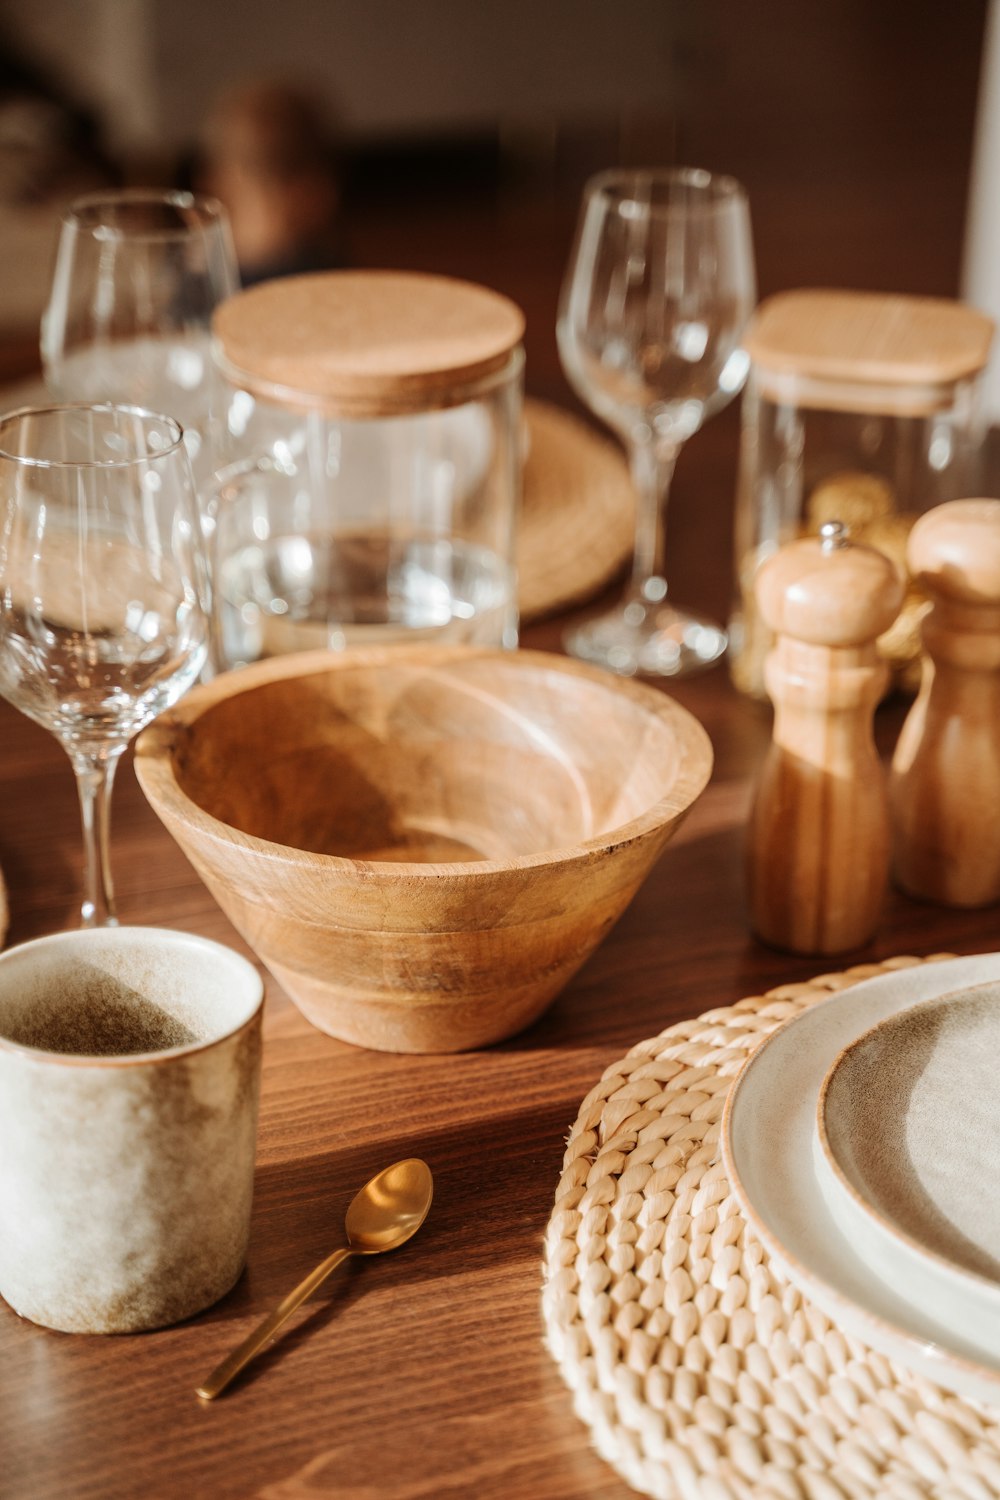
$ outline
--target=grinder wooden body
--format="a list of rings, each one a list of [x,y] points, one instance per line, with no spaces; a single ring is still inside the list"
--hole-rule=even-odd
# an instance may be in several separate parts
[[[949,502],[924,515],[912,529],[907,554],[910,572],[932,602],[922,625],[924,656],[921,689],[901,732],[893,762],[890,790],[893,830],[893,877],[908,894],[949,905],[974,908],[1000,900],[1000,499],[969,499]]]
[[[758,784],[749,827],[748,886],[751,923],[758,936],[774,946],[805,954],[836,954],[861,946],[875,931],[889,874],[889,830],[887,791],[872,732],[873,712],[886,684],[887,671],[874,643],[899,612],[904,585],[890,561],[874,549],[847,543],[842,526],[825,525],[822,539],[805,538],[785,546],[762,567],[757,583],[758,608],[777,638],[765,666],[765,683],[775,709],[773,737]]]

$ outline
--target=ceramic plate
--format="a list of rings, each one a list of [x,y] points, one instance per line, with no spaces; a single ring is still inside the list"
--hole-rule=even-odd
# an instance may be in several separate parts
[[[905,1275],[909,1294],[928,1304],[953,1330],[975,1342],[986,1320],[1000,1330],[1000,1101],[996,1061],[1000,1054],[1000,983],[994,982],[916,1005],[865,1032],[842,1051],[823,1080],[817,1110],[818,1176],[829,1207],[842,1225],[850,1227],[856,1248],[883,1280]]]
[[[849,1224],[832,1212],[821,1185],[820,1152],[815,1121],[820,1090],[826,1074],[843,1049],[871,1027],[919,1003],[1000,978],[1000,953],[914,966],[858,984],[815,1005],[771,1035],[750,1058],[729,1093],[722,1125],[723,1156],[729,1179],[749,1224],[789,1279],[843,1329],[911,1369],[960,1394],[996,1404],[1000,1399],[1000,1344],[994,1319],[981,1319],[974,1338],[957,1332],[939,1311],[937,1299],[925,1299],[907,1274],[897,1273],[889,1283],[876,1274],[856,1244]]]

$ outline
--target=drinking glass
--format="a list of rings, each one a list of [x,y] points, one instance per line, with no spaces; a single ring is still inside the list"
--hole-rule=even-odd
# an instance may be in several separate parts
[[[41,351],[48,388],[59,401],[118,402],[169,413],[182,424],[197,483],[205,486],[216,467],[224,400],[210,351],[210,324],[216,306],[239,288],[239,279],[228,218],[220,203],[181,192],[139,190],[84,196],[72,204],[62,222],[48,304],[42,318]]]
[[[131,737],[193,684],[205,661],[208,637],[203,542],[190,464],[178,422],[138,408],[106,405],[23,409],[0,418],[0,695],[55,735],[70,757],[79,789],[85,854],[85,889],[81,915],[82,926],[114,925],[116,917],[108,854],[110,796],[116,766]]]
[[[631,578],[620,605],[569,632],[564,643],[571,654],[626,674],[678,675],[706,666],[726,650],[726,634],[719,626],[680,611],[669,602],[665,569],[665,520],[670,483],[680,446],[742,388],[749,361],[739,342],[757,296],[748,206],[744,190],[734,179],[695,169],[609,170],[587,183],[575,244],[563,289],[557,327],[560,354],[567,376],[581,397],[624,441],[637,494],[636,536]]]

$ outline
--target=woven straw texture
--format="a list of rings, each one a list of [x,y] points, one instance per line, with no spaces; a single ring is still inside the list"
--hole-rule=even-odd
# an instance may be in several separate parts
[[[939,1389],[841,1332],[784,1278],[747,1227],[724,1173],[718,1140],[725,1097],[742,1063],[767,1034],[834,990],[922,960],[904,957],[782,987],[676,1025],[632,1049],[585,1098],[571,1132],[546,1240],[543,1306],[547,1341],[599,1452],[633,1488],[662,1500],[949,1500],[989,1500],[1000,1495],[1000,1413]]]
[[[569,413],[541,401],[528,398],[524,407],[527,436],[523,475],[523,497],[517,541],[521,619],[533,619],[584,601],[597,593],[619,573],[632,553],[635,509],[634,494],[621,446]]]

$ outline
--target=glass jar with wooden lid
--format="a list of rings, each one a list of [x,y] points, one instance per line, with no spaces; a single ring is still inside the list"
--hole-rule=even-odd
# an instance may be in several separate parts
[[[792,290],[761,302],[744,337],[752,365],[744,394],[735,531],[736,595],[730,627],[730,667],[737,687],[763,697],[763,662],[772,641],[754,603],[754,581],[760,564],[788,540],[817,533],[825,522],[840,521],[853,539],[879,547],[905,572],[906,538],[917,515],[946,500],[978,493],[984,431],[980,394],[993,331],[992,320],[971,307],[947,299],[836,290]],[[879,644],[899,683],[910,685],[919,653],[918,624],[925,603],[910,581],[902,612]]]
[[[231,666],[283,651],[320,646],[338,649],[368,641],[429,638],[511,646],[518,642],[513,546],[519,494],[524,315],[507,297],[471,283],[419,273],[350,270],[283,278],[242,291],[219,306],[213,323],[214,355],[228,385],[225,440],[229,462],[218,475],[208,504],[222,664]]]

